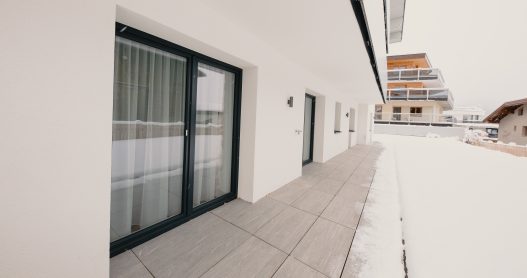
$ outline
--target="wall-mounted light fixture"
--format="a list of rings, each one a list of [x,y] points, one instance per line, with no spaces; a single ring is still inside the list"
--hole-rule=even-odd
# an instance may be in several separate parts
[[[289,107],[293,107],[293,97],[292,96],[288,98],[290,99],[287,100],[287,105],[288,103]]]
[[[346,117],[350,118],[349,117],[349,113],[346,113]]]

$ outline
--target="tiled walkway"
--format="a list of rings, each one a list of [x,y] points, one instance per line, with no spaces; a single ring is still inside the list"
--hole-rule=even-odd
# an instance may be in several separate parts
[[[304,167],[303,176],[272,193],[254,204],[237,199],[174,229],[129,251],[112,258],[110,270],[111,277],[308,277],[352,277],[348,255],[360,217],[375,171],[375,162],[381,150],[376,146],[358,145],[325,163],[312,163]]]

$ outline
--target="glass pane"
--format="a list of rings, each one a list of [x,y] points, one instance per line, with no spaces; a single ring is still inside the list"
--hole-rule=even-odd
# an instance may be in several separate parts
[[[117,37],[115,47],[114,88],[112,138],[111,209],[111,241],[131,234],[136,231],[181,213],[183,160],[184,146],[184,117],[186,62],[184,58],[126,39]]]
[[[309,97],[306,97],[305,100],[304,117],[303,144],[303,161],[308,161],[311,157],[311,132],[312,124],[311,126],[312,118],[312,109],[313,99]]]
[[[388,71],[388,80],[398,80],[399,78],[400,71]]]
[[[405,70],[401,71],[401,80],[417,80],[418,78],[418,70]]]
[[[427,91],[423,89],[422,90],[418,89],[412,89],[408,90],[408,99],[411,100],[426,100],[427,98]]]
[[[196,108],[196,123],[194,169],[193,206],[198,206],[230,192],[231,184],[232,146],[234,100],[235,74],[202,63],[198,63],[197,95]]]

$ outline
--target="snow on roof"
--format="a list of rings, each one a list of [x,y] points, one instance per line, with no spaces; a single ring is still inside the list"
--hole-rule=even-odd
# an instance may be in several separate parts
[[[498,123],[506,116],[513,113],[519,107],[525,104],[527,104],[527,98],[523,98],[525,99],[522,99],[506,102],[503,104],[497,109],[486,117],[483,121],[485,122],[494,123]]]

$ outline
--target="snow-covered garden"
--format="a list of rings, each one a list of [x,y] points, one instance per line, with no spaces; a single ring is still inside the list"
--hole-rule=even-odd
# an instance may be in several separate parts
[[[359,277],[401,277],[403,268],[401,263],[402,249],[405,250],[409,278],[460,277],[527,277],[527,159],[467,144],[453,138],[433,138],[386,135],[376,135],[375,140],[384,146],[385,150],[379,159],[377,172],[354,243],[355,256],[362,257]],[[399,237],[404,238],[404,247]]]

